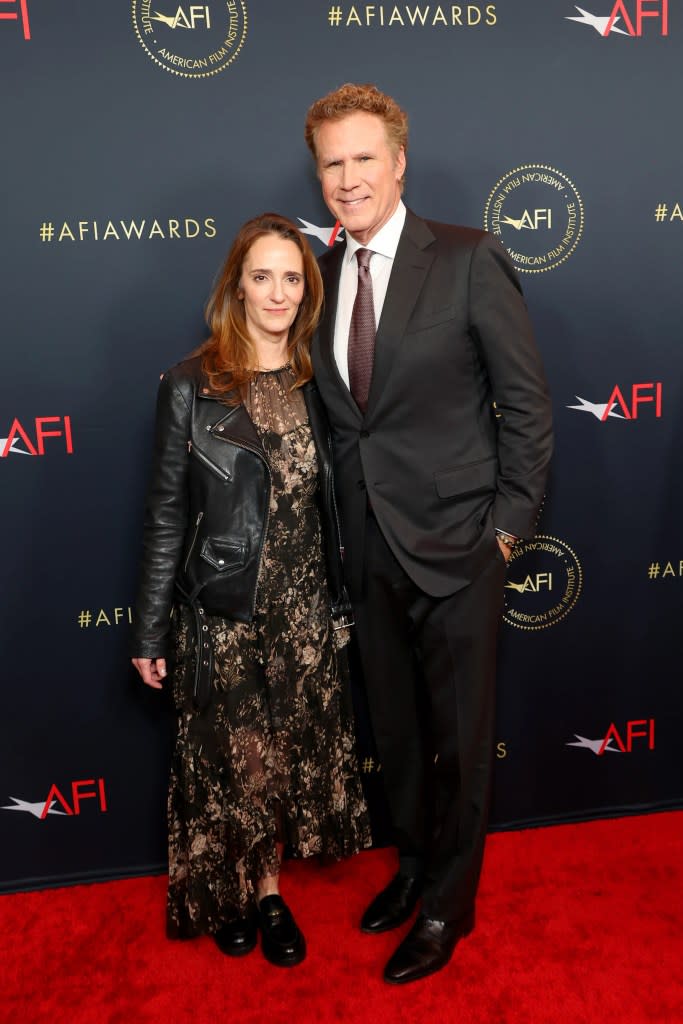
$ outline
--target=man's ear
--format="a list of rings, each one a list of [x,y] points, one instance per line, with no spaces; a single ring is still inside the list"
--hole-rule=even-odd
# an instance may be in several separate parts
[[[396,160],[397,180],[401,180],[404,175],[407,163],[404,146],[401,146],[396,156]]]

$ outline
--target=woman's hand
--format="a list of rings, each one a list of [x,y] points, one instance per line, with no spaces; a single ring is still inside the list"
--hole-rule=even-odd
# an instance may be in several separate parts
[[[154,659],[144,658],[133,658],[132,663],[140,675],[144,683],[149,686],[156,689],[161,689],[163,679],[167,676],[166,662],[166,658],[158,658]]]

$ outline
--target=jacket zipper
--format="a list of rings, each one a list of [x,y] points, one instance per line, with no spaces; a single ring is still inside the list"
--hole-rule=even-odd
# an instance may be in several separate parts
[[[270,497],[272,485],[272,479],[269,465],[265,456],[260,450],[253,446],[243,442],[238,441],[232,437],[220,437],[219,439],[232,444],[256,455],[262,462],[265,467],[268,477],[268,485],[266,497],[266,509],[265,522],[259,546],[257,576],[252,599],[252,619],[255,614],[256,601],[261,573],[263,552],[269,524],[270,512]]]
[[[197,538],[200,524],[204,515],[203,511],[198,514],[195,524],[193,538],[184,563],[184,573],[187,573],[188,564],[194,548]]]
[[[188,452],[194,454],[207,468],[218,476],[225,482],[229,482],[232,478],[230,474],[222,469],[199,450],[196,446],[192,446],[191,440],[188,444]]]

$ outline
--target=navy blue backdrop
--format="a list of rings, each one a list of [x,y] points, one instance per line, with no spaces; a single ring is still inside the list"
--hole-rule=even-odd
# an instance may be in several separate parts
[[[683,586],[680,461],[680,272],[683,229],[683,159],[679,136],[683,17],[667,0],[586,0],[588,12],[565,0],[504,0],[441,5],[216,0],[193,5],[166,0],[102,4],[9,0],[0,11],[0,53],[4,71],[2,269],[3,370],[0,381],[0,529],[3,537],[2,636],[3,715],[0,724],[0,887],[8,889],[160,870],[165,858],[164,805],[170,721],[164,699],[142,688],[128,665],[127,644],[158,375],[204,338],[202,310],[210,284],[239,224],[264,209],[278,210],[305,225],[320,253],[332,229],[302,137],[306,108],[316,97],[347,80],[375,81],[406,107],[411,123],[406,200],[422,216],[487,227],[499,235],[519,268],[555,399],[557,453],[537,539],[517,552],[509,567],[502,638],[494,828],[682,806],[681,709],[677,636]],[[372,794],[381,777],[362,723],[363,771]]]

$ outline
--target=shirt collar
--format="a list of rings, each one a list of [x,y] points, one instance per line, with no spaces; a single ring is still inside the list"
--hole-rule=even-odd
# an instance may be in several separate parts
[[[389,220],[371,240],[366,246],[362,245],[346,231],[346,246],[345,259],[347,264],[351,262],[358,248],[369,248],[372,252],[377,253],[391,260],[395,257],[406,216],[406,207],[400,199],[397,208]]]

